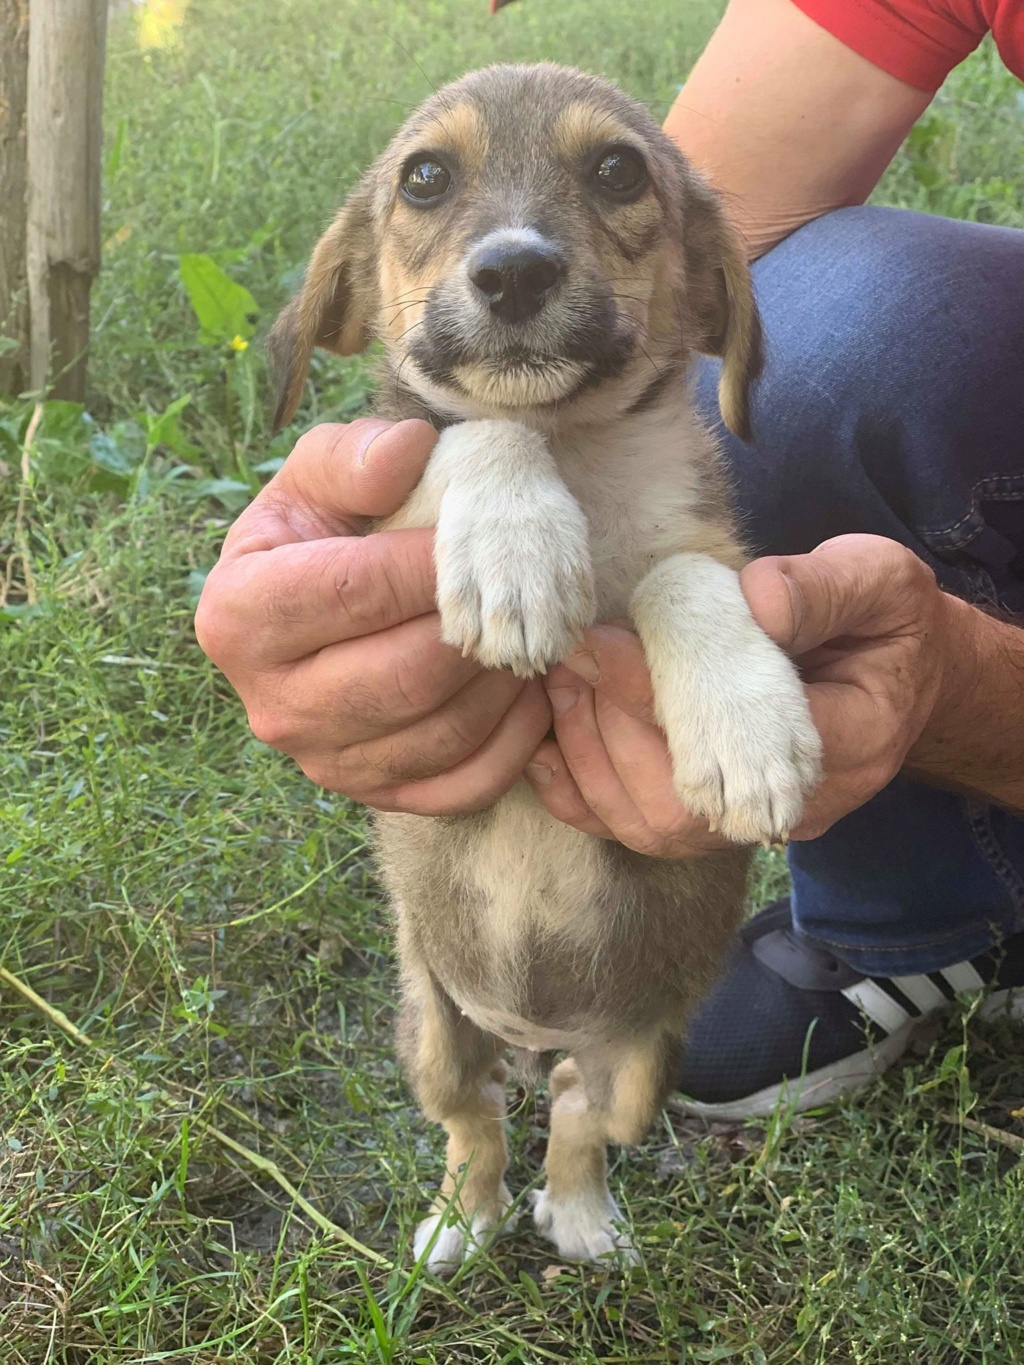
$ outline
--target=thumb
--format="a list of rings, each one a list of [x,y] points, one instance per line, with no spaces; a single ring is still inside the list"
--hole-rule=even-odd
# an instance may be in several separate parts
[[[741,586],[756,622],[778,644],[791,655],[801,655],[841,636],[873,636],[890,633],[900,622],[901,584],[925,569],[911,552],[897,542],[873,535],[849,534],[826,541],[809,554],[766,557],[752,562],[741,572]]]
[[[564,668],[582,678],[598,692],[635,719],[651,724],[656,723],[652,681],[639,638],[631,629],[614,624],[606,624],[587,629],[584,634],[583,647],[564,661]],[[565,685],[566,680],[552,674],[547,681],[552,686]]]
[[[387,516],[399,509],[420,478],[438,437],[434,428],[419,418],[395,423],[376,418],[362,418],[348,424],[323,424],[303,434],[271,484],[280,496],[296,498],[314,508],[341,518]]]
[[[229,556],[287,543],[362,533],[366,518],[384,517],[398,510],[420,479],[438,435],[428,423],[417,419],[396,423],[368,417],[348,424],[322,424],[302,435],[280,469],[237,520],[225,541],[225,553]]]

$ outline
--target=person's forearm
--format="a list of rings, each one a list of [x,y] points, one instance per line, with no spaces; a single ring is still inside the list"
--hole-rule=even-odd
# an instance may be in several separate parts
[[[731,0],[721,23],[694,67],[665,122],[665,130],[723,194],[727,209],[755,258],[803,224],[837,207],[862,203],[874,187],[912,124],[929,102],[929,96],[877,68],[808,18],[789,0]]]
[[[954,597],[946,597],[948,647],[942,688],[931,718],[907,758],[906,769],[911,775],[962,791],[976,793],[1015,810],[1024,811],[1024,628],[996,618]]]

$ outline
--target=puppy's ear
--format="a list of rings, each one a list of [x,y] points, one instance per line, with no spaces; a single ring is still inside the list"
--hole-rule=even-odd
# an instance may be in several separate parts
[[[688,179],[683,231],[687,273],[687,300],[697,333],[695,343],[699,351],[722,358],[719,392],[720,411],[727,427],[745,442],[751,439],[750,394],[763,366],[762,330],[743,243],[726,218],[715,193],[693,173]]]
[[[267,347],[277,383],[277,399],[274,420],[275,430],[290,422],[299,406],[314,347],[320,346],[343,356],[363,351],[371,339],[371,329],[377,307],[377,286],[369,189],[361,185],[343,206],[316,245],[299,292],[282,311],[268,336]]]

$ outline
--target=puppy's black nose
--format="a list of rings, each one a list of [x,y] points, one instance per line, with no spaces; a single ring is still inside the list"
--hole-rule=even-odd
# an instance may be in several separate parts
[[[566,272],[565,260],[553,244],[499,243],[481,246],[470,262],[469,275],[471,282],[487,301],[491,312],[507,322],[522,322],[539,312],[549,294]]]

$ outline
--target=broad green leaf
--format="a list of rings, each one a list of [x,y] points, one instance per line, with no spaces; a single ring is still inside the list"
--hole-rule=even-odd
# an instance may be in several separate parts
[[[44,614],[48,609],[48,604],[44,602],[30,604],[26,603],[8,603],[0,608],[0,624],[8,623],[12,624],[29,621],[36,617]]]
[[[214,499],[230,512],[237,512],[251,500],[253,491],[248,484],[239,480],[226,477],[200,480],[191,490],[196,497],[208,497]]]
[[[126,479],[132,472],[134,464],[130,457],[130,453],[116,438],[112,433],[98,430],[91,437],[89,447],[92,462],[95,466],[118,479]]]
[[[236,339],[246,342],[253,334],[257,306],[250,292],[229,277],[209,255],[187,254],[180,258],[181,276],[200,327],[200,342],[211,345],[229,344]]]
[[[197,605],[208,575],[208,570],[193,569],[189,573],[187,579],[187,592],[189,600],[193,606]]]

